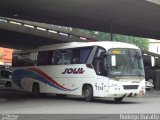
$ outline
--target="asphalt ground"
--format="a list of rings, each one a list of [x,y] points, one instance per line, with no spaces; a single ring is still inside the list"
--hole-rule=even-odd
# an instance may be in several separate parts
[[[68,96],[64,98],[60,98],[54,95],[50,94],[41,97],[37,99],[33,98],[31,94],[22,92],[9,90],[1,86],[0,93],[0,113],[4,113],[25,114],[119,114],[132,113],[130,114],[137,113],[160,113],[160,91],[154,90],[147,91],[146,95],[143,97],[131,97],[125,98],[123,102],[121,103],[115,103],[113,99],[105,99],[99,98],[94,100],[94,102],[85,102],[83,98],[82,97],[72,96]]]

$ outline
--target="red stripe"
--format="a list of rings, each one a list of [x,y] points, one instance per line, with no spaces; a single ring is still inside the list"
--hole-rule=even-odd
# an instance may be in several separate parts
[[[30,68],[28,69],[38,73],[43,76],[51,82],[60,87],[64,89],[68,89],[62,86],[58,83],[45,73],[42,71],[36,68]]]

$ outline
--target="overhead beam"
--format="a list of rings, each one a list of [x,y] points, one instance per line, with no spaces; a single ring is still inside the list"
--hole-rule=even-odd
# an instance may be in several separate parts
[[[0,0],[0,16],[2,16],[20,19],[40,22],[52,24],[56,24],[61,25],[87,29],[106,32],[111,32],[110,25],[112,19],[114,33],[129,35],[135,36],[152,38],[156,39],[160,39],[160,23],[159,25],[160,17],[160,6],[156,0],[93,0],[54,0],[35,0],[31,2],[24,0]]]
[[[82,34],[75,33],[69,30],[61,29],[55,26],[54,27],[50,24],[39,23],[35,22],[21,20],[8,18],[0,17],[0,33],[1,31],[0,38],[0,42],[1,46],[6,47],[12,47],[20,49],[23,49],[36,48],[43,45],[60,43],[65,42],[82,42],[86,41],[101,40],[94,37],[89,36],[85,35],[80,35]]]

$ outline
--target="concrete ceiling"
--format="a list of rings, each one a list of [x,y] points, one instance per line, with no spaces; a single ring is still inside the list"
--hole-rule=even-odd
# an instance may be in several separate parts
[[[79,28],[90,29],[99,31],[110,32],[116,33],[129,35],[145,37],[151,38],[160,39],[160,7],[157,3],[157,0],[33,0],[29,1],[25,0],[0,0],[0,16],[27,20],[47,23],[51,24],[55,24],[74,27]]]
[[[24,20],[20,20],[11,18],[0,17],[0,46],[2,47],[6,47],[18,49],[31,49],[39,47],[43,45],[55,44],[57,43],[72,42],[76,42],[95,41],[102,41],[102,39],[95,38],[94,36],[91,36],[78,33],[72,31],[71,28],[68,28],[54,25],[43,23],[28,21]]]

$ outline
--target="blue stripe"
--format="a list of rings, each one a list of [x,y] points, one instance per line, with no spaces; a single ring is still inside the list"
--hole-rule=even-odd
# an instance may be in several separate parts
[[[51,86],[60,90],[67,91],[73,91],[79,89],[77,88],[70,90],[72,89],[65,89],[61,88],[53,83],[51,82],[43,76],[36,72],[30,70],[18,69],[20,70],[15,70],[12,74],[12,78],[14,83],[21,88],[22,88],[21,83],[22,79],[25,78],[32,78],[36,80],[40,81]]]

